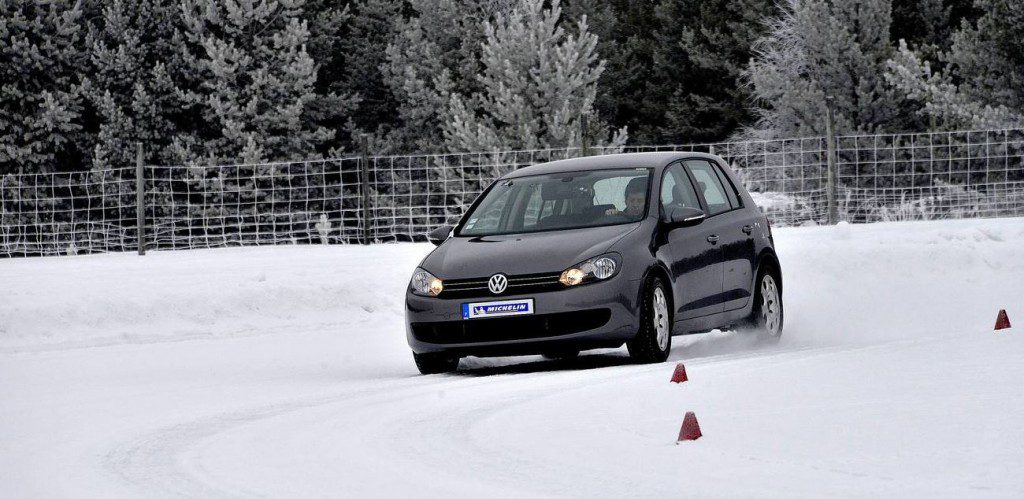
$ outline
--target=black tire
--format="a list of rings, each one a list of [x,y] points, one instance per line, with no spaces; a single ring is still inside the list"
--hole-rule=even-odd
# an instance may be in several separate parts
[[[631,357],[638,363],[659,363],[667,360],[671,348],[672,310],[670,290],[661,278],[655,276],[648,279],[641,294],[640,313],[640,322],[636,336],[631,340],[627,342],[627,348]],[[659,325],[668,330],[662,330],[665,335],[659,342]],[[657,297],[659,290],[664,306],[659,306]]]
[[[565,350],[563,351],[556,351],[546,352],[542,354],[543,357],[550,360],[565,360],[572,359],[578,357],[580,352],[577,350]]]
[[[776,343],[781,339],[784,321],[784,313],[781,290],[777,283],[777,272],[774,266],[765,263],[760,269],[756,280],[753,295],[754,299],[751,314],[744,322],[742,329],[751,334],[756,334],[760,340],[770,343]],[[764,313],[766,304],[769,308],[768,313]],[[764,300],[768,289],[768,299]],[[775,297],[771,297],[773,290]],[[777,316],[773,315],[777,310]]]
[[[415,363],[420,373],[425,375],[434,374],[448,373],[456,371],[460,358],[443,353],[427,353],[421,354],[413,353]]]

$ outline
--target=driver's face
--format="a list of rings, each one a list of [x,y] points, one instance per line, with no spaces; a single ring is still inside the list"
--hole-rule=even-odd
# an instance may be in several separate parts
[[[631,215],[636,216],[643,212],[645,196],[643,192],[636,192],[629,195],[626,200],[626,207],[625,211]]]

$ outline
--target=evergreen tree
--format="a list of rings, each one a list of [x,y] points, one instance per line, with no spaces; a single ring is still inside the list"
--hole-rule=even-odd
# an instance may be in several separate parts
[[[91,156],[93,167],[98,169],[135,164],[135,142],[143,142],[147,161],[168,164],[177,159],[171,148],[173,137],[191,133],[201,125],[200,117],[192,112],[184,97],[183,88],[194,88],[198,81],[190,78],[189,68],[183,55],[185,49],[179,20],[180,12],[178,3],[170,0],[113,0],[103,8],[101,15],[91,27],[87,40],[90,51],[90,71],[85,77],[84,94],[94,116],[96,143]]]
[[[82,63],[88,59],[83,52],[83,9],[80,1],[64,0],[41,2],[26,0],[0,0],[0,174],[23,171],[28,173],[67,170],[78,168],[89,148],[89,136],[83,132],[81,86]]]
[[[946,59],[962,81],[962,85],[969,98],[973,100],[983,99],[987,103],[997,103],[1019,112],[1024,110],[1024,3],[1012,0],[975,0],[976,9],[983,13],[976,23],[963,26],[953,38],[951,49]]]
[[[566,0],[566,19],[581,19],[586,16],[588,30],[598,37],[597,51],[606,63],[598,82],[594,106],[599,117],[615,126],[629,128],[631,140],[642,143],[657,143],[658,128],[665,122],[665,103],[671,91],[659,91],[668,84],[667,67],[655,65],[654,56],[656,40],[654,36],[658,20],[650,3],[627,0]],[[567,29],[579,36],[570,24]]]
[[[351,145],[356,142],[354,135],[366,132],[375,134],[379,138],[397,124],[397,101],[386,83],[382,69],[386,62],[386,48],[397,36],[397,21],[403,17],[403,2],[399,0],[358,0],[349,3],[351,18],[346,29],[341,30],[337,46],[339,57],[336,61],[342,71],[337,73],[338,79],[331,88],[337,95],[346,95],[355,97],[355,108],[346,126],[350,136],[346,142]]]
[[[566,10],[572,18],[586,15],[591,29],[599,38],[598,52],[608,61],[599,81],[595,107],[603,118],[619,126],[628,126],[632,140],[643,143],[711,141],[724,139],[738,127],[749,123],[752,119],[748,110],[749,91],[741,82],[741,72],[751,57],[752,43],[765,32],[765,18],[776,12],[775,0],[711,0],[700,2],[689,0],[658,0],[652,3],[621,0],[569,0]]]
[[[430,151],[438,149],[443,143],[442,129],[451,94],[471,95],[482,91],[483,87],[477,77],[480,73],[480,59],[486,22],[498,15],[512,12],[508,5],[512,0],[502,2],[489,0],[410,0],[412,16],[399,21],[398,34],[387,49],[387,62],[382,68],[389,88],[398,101],[398,123],[388,138],[388,147],[393,150]]]
[[[750,123],[753,119],[748,108],[749,90],[741,81],[742,72],[751,57],[753,43],[766,32],[765,19],[776,13],[776,0],[708,0],[697,2],[686,0],[663,0],[655,11],[659,21],[655,47],[655,64],[665,68],[664,102],[646,100],[657,109],[664,109],[665,123],[659,127],[654,137],[657,141],[684,142],[722,140],[739,127]]]
[[[898,52],[889,64],[887,78],[908,98],[920,104],[919,112],[930,120],[933,126],[947,129],[977,127],[991,128],[1024,126],[1024,23],[1024,3],[1007,0],[975,0],[974,6],[981,14],[975,23],[965,22],[953,36],[949,51],[939,54],[937,66],[944,67],[945,71],[935,70],[925,54],[914,50],[902,40]]]
[[[181,161],[230,162],[261,162],[269,160],[308,158],[332,138],[334,133],[309,120],[310,106],[318,101],[314,89],[317,67],[305,48],[309,38],[308,23],[301,18],[303,4],[302,0],[182,0],[182,18],[191,61],[201,80],[199,86],[186,92],[188,102],[198,107],[208,127],[199,134],[177,136],[175,146]]]
[[[346,36],[353,21],[350,4],[327,0],[307,0],[303,8],[310,33],[307,45],[307,51],[317,65],[317,77],[314,86],[315,100],[309,107],[307,115],[310,126],[316,125],[335,131],[333,139],[326,142],[320,152],[332,156],[340,156],[351,144],[348,133],[336,133],[349,130],[352,126],[352,120],[359,102],[359,96],[344,84],[348,70],[346,56]]]
[[[953,34],[962,20],[974,19],[972,0],[907,0],[892,2],[892,22],[890,31],[892,40],[904,40],[919,53],[932,57],[949,49]]]
[[[551,1],[551,8],[545,9],[543,0],[524,0],[510,16],[498,15],[496,22],[485,24],[485,41],[482,47],[482,72],[479,77],[483,90],[470,96],[452,93],[449,103],[449,116],[444,123],[444,138],[450,151],[492,151],[496,150],[574,147],[581,144],[579,118],[584,115],[592,117],[597,80],[604,68],[596,53],[597,37],[588,32],[585,17],[578,22],[577,35],[568,34],[560,24],[561,10],[558,0]],[[623,144],[626,136],[623,128],[612,137],[612,144]]]
[[[824,135],[825,97],[833,96],[837,132],[899,130],[906,128],[899,101],[892,88],[885,84],[883,76],[886,62],[892,53],[889,35],[891,20],[889,0],[790,0],[785,12],[773,24],[769,34],[756,43],[756,56],[744,73],[752,88],[758,121],[755,126],[746,130],[744,135],[764,138]]]

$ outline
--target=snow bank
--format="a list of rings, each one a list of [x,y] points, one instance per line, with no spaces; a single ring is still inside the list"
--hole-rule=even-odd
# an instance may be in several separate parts
[[[151,252],[142,257],[129,253],[6,260],[0,263],[0,304],[0,349],[70,347],[275,333],[284,334],[316,325],[345,327],[377,320],[382,316],[392,319],[402,316],[403,290],[414,267],[432,246],[419,244],[371,246],[287,246],[186,251]]]
[[[433,247],[428,244],[393,244],[374,246],[287,246],[148,253],[145,257],[124,254],[18,259],[0,262],[3,285],[0,294],[0,350],[85,346],[262,334],[286,334],[310,326],[344,328],[369,322],[401,328],[403,290],[414,267]],[[804,343],[861,342],[898,335],[926,335],[980,327],[994,317],[995,309],[1019,307],[1024,273],[1024,223],[1019,219],[931,221],[775,229],[775,235],[784,271],[787,329],[800,328],[800,336],[786,334],[786,340]]]
[[[930,222],[901,222],[860,225],[843,223],[832,227],[787,228],[776,231],[777,248],[784,271],[784,298],[787,306],[786,328],[801,332],[786,339],[793,342],[815,344],[862,343],[895,338],[959,334],[990,329],[1000,308],[1013,309],[1016,314],[1024,317],[1024,219],[997,219]]]

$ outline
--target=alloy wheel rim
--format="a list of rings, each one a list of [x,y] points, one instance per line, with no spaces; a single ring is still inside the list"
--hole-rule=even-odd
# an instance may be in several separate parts
[[[669,332],[668,315],[669,317],[667,301],[664,292],[661,287],[656,287],[653,294],[653,315],[652,319],[657,335],[657,340],[659,348],[663,351],[668,348]]]
[[[767,331],[773,335],[778,334],[780,328],[781,318],[781,304],[778,295],[778,291],[775,283],[773,277],[769,275],[765,275],[762,281],[761,290],[761,296],[762,300],[761,307],[761,316],[763,324]]]

